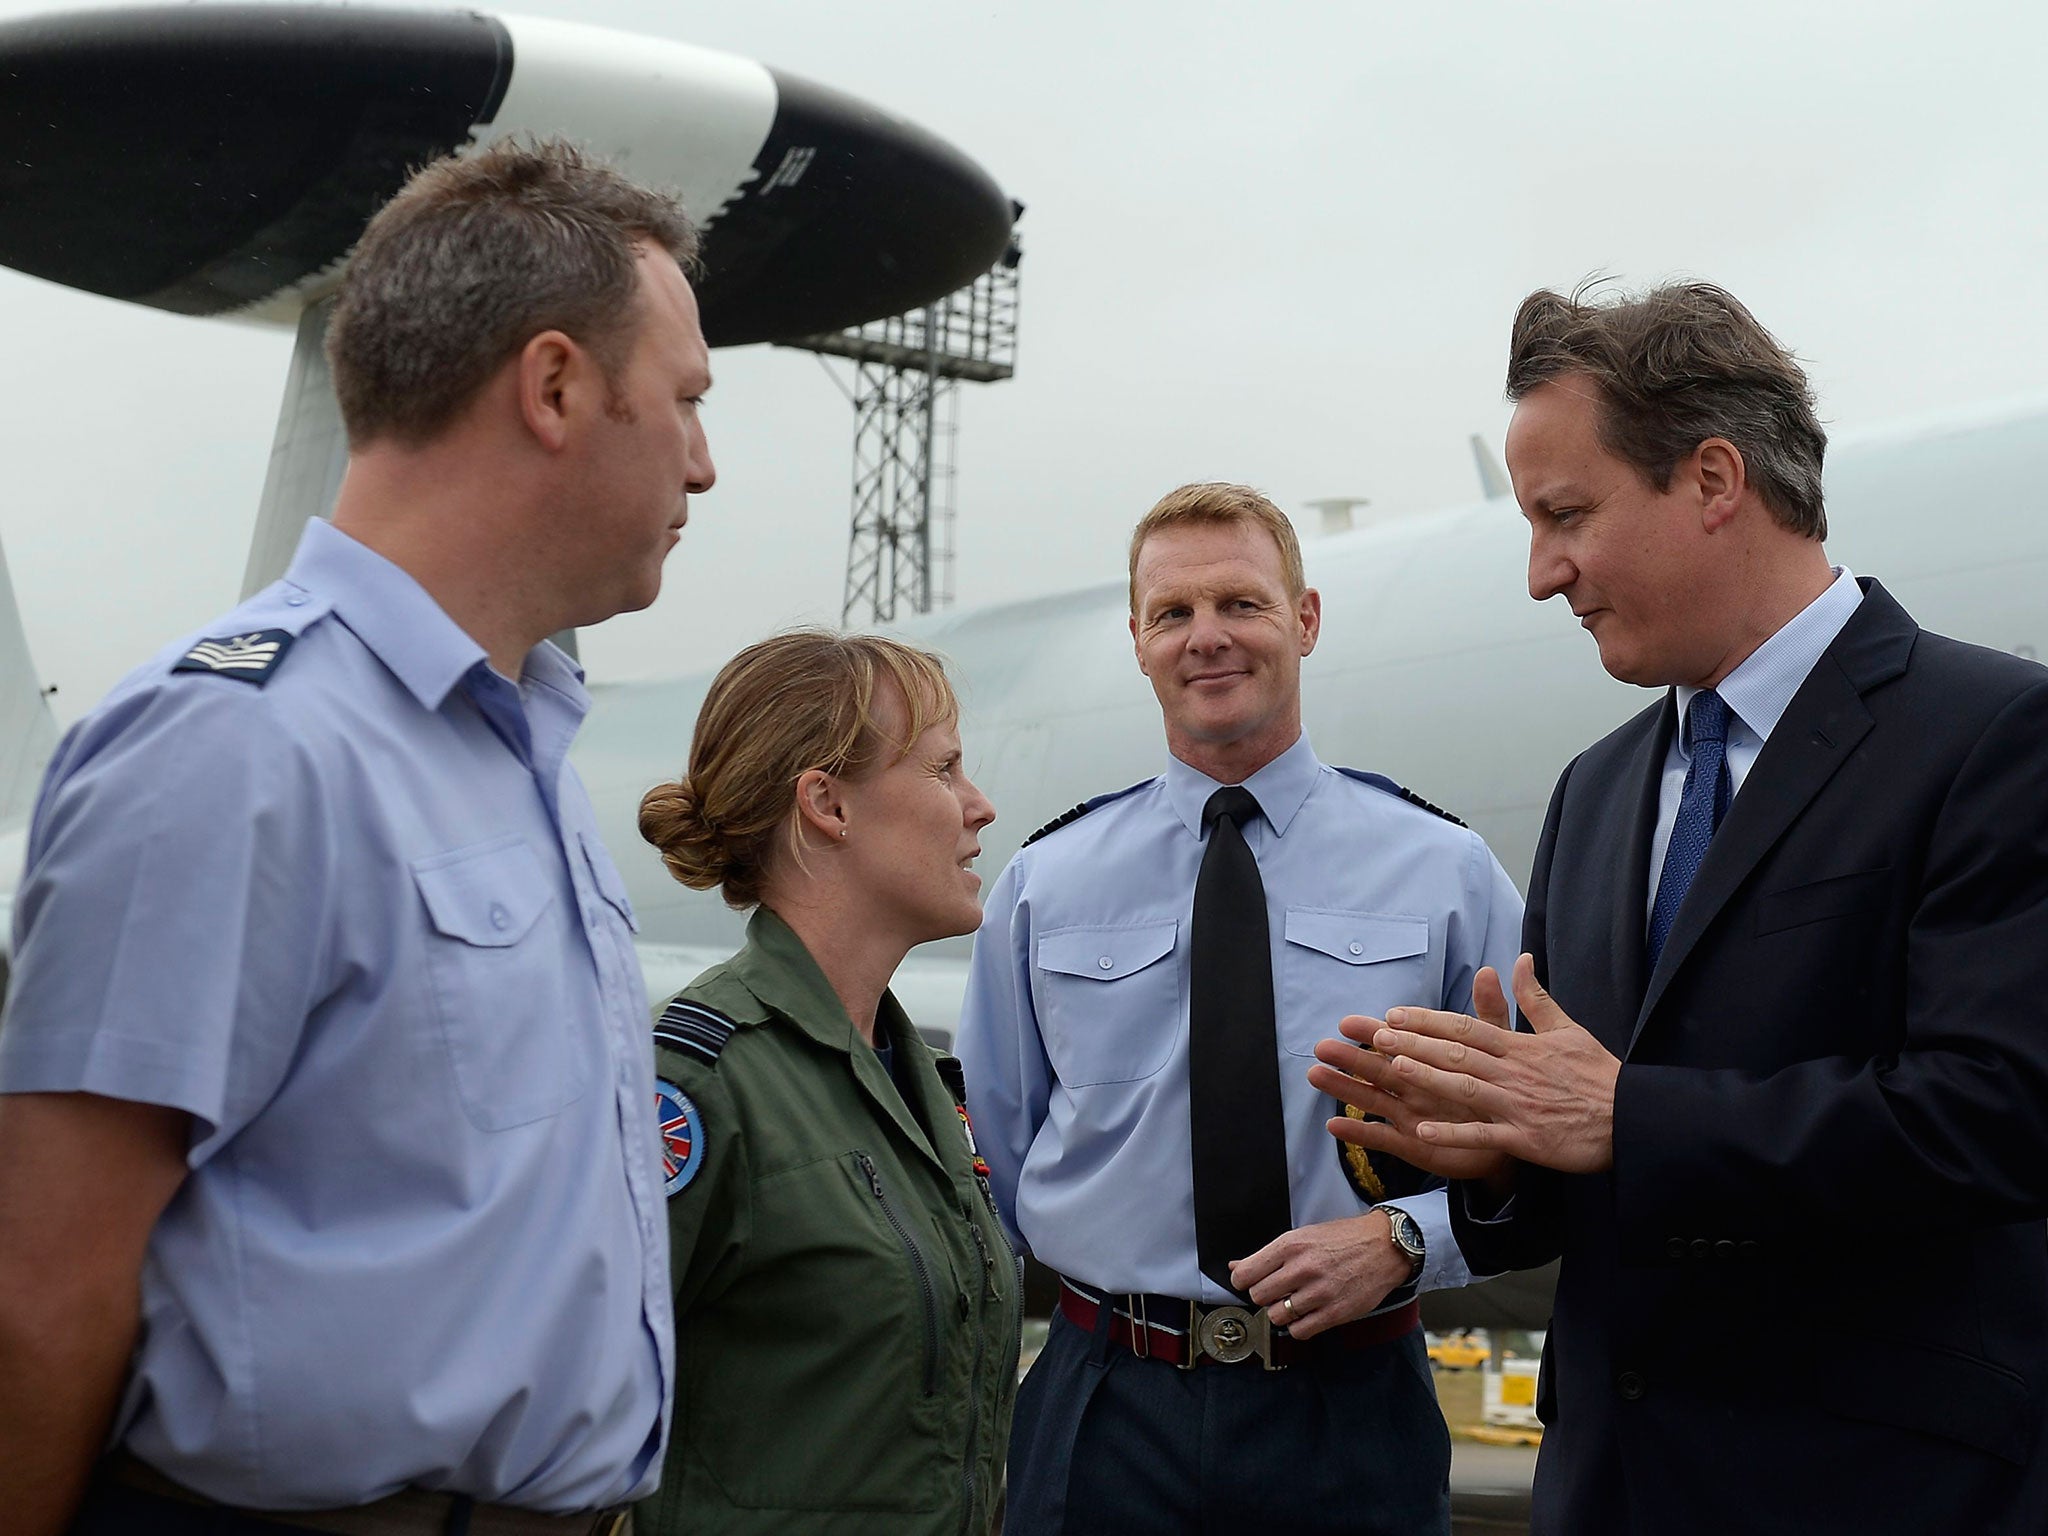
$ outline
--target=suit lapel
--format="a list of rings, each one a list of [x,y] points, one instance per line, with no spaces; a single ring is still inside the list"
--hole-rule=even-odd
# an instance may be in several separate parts
[[[1707,851],[1648,982],[1628,1045],[1631,1050],[1678,968],[1754,869],[1831,779],[1874,724],[1861,696],[1904,670],[1918,627],[1875,581],[1868,582],[1864,602],[1797,691],[1751,769]]]
[[[1611,817],[1606,824],[1610,845],[1600,851],[1598,867],[1609,871],[1616,888],[1605,894],[1614,918],[1609,941],[1619,1005],[1611,1016],[1618,1022],[1629,1017],[1626,1010],[1642,998],[1647,982],[1646,909],[1650,853],[1658,810],[1664,759],[1676,722],[1675,698],[1668,690],[1662,709],[1649,718],[1627,758],[1619,782],[1637,784],[1638,792],[1628,814]],[[1619,1054],[1626,1043],[1619,1039],[1602,1042]]]

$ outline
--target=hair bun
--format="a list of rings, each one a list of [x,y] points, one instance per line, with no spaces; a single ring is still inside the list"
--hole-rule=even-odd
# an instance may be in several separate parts
[[[643,838],[657,849],[673,877],[691,889],[706,890],[721,885],[732,862],[732,852],[704,812],[687,780],[658,783],[643,796],[638,815],[638,828]]]

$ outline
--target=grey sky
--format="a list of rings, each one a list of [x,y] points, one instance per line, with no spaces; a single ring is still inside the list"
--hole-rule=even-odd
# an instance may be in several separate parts
[[[1309,497],[1356,493],[1394,510],[1473,499],[1467,433],[1501,439],[1500,373],[1507,320],[1522,293],[1603,269],[1635,281],[1686,273],[1725,283],[1810,362],[1828,416],[1840,430],[2047,388],[2048,96],[2038,86],[2048,20],[2022,4],[1546,3],[1203,5],[1181,0],[972,8],[901,0],[680,6],[648,0],[528,1],[518,9],[741,52],[873,100],[956,141],[1027,204],[1020,371],[1012,383],[964,391],[958,447],[959,593],[966,603],[1021,596],[1117,572],[1128,525],[1166,487],[1192,478],[1248,479],[1297,512]],[[69,721],[147,650],[234,601],[291,340],[286,332],[187,320],[77,294],[0,269],[0,318],[12,356],[0,525],[39,668]],[[584,657],[599,681],[696,670],[783,622],[836,618],[845,547],[852,414],[817,360],[756,347],[720,355],[708,424],[721,482],[694,510],[659,605],[587,636]],[[50,8],[0,0],[0,19]]]

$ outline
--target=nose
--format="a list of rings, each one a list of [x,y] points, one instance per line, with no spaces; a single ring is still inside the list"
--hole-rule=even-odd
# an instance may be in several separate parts
[[[700,423],[693,433],[686,488],[690,494],[702,494],[709,491],[716,482],[717,474],[708,445],[708,438]]]
[[[1217,611],[1212,608],[1197,609],[1190,624],[1187,642],[1189,649],[1204,654],[1209,654],[1226,647],[1230,642],[1227,626],[1223,624]]]
[[[968,830],[978,832],[996,819],[996,811],[991,800],[970,780],[963,776],[963,822]]]
[[[1532,527],[1527,575],[1527,588],[1532,599],[1541,602],[1564,591],[1576,578],[1576,568],[1559,551],[1555,550],[1539,528]]]

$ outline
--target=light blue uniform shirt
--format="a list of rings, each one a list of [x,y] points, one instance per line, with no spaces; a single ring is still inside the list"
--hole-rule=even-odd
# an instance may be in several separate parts
[[[188,1176],[152,1234],[142,1279],[142,1333],[116,1434],[132,1452],[179,1482],[227,1503],[274,1508],[344,1507],[415,1485],[551,1511],[605,1506],[653,1488],[666,1434],[673,1348],[648,1016],[625,893],[566,752],[589,702],[573,662],[543,643],[514,686],[406,573],[323,521],[312,522],[287,575],[207,631],[213,638],[282,629],[298,637],[260,687],[231,675],[172,671],[189,639],[127,678],[63,740],[41,789],[15,914],[15,969],[0,1038],[0,1091],[80,1091],[183,1109],[194,1117]]]
[[[1175,758],[1165,774],[1019,851],[991,889],[972,958],[958,1041],[978,1143],[989,1165],[1000,1215],[1043,1264],[1107,1291],[1158,1293],[1218,1303],[1233,1299],[1199,1272],[1194,1229],[1187,1075],[1191,914],[1204,845],[1201,811],[1218,784]],[[1483,964],[1508,974],[1519,942],[1523,903],[1478,834],[1319,763],[1305,737],[1245,781],[1264,812],[1244,827],[1267,893],[1293,1220],[1297,1227],[1360,1214],[1370,1206],[1349,1182],[1325,1122],[1342,1107],[1306,1082],[1317,1041],[1335,1036],[1340,1017],[1406,1004],[1469,1010],[1473,977]],[[1471,1276],[1450,1234],[1444,1193],[1438,1191],[1399,1200],[1426,1232],[1421,1290],[1464,1284]]]
[[[1851,571],[1838,566],[1832,584],[1739,664],[1716,689],[1729,711],[1725,748],[1732,801],[1797,691],[1854,614],[1864,595]],[[1668,746],[1660,786],[1658,817],[1653,832],[1645,913],[1646,934],[1691,759],[1683,729],[1678,729]],[[1698,688],[1680,685],[1675,691],[1681,726]]]

